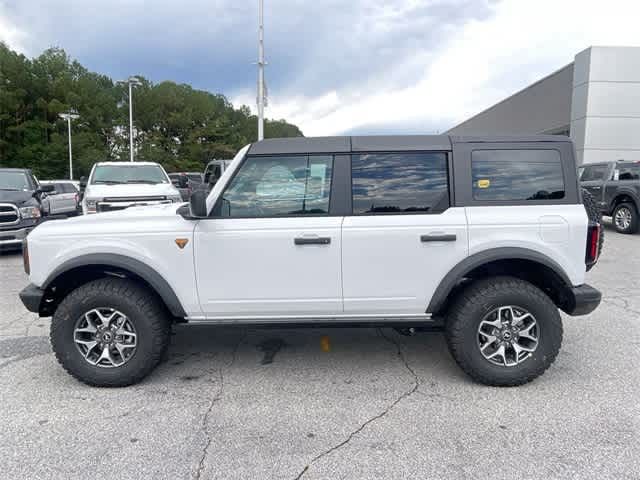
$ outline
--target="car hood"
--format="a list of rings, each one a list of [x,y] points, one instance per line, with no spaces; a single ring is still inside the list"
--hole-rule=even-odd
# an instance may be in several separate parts
[[[134,197],[161,196],[177,196],[181,193],[171,184],[132,184],[117,184],[113,185],[103,184],[92,184],[87,186],[84,194],[85,198],[95,198]]]
[[[33,199],[33,192],[29,191],[18,191],[4,190],[0,190],[0,203],[10,203],[19,206],[23,204],[28,202]]]

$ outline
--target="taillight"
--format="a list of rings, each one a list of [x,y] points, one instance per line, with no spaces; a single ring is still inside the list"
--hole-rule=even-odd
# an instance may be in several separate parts
[[[590,222],[588,227],[587,240],[587,246],[586,251],[585,262],[587,266],[591,266],[596,263],[598,259],[599,249],[599,243],[601,231],[602,226],[598,223]]]
[[[30,263],[29,258],[28,243],[26,237],[23,241],[22,245],[23,261],[24,270],[28,276],[30,273]]]

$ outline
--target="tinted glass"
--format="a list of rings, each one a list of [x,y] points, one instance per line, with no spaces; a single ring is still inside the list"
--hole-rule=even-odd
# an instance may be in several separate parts
[[[618,180],[640,180],[640,164],[620,164],[617,168],[619,172],[618,176]]]
[[[473,197],[477,200],[544,200],[564,198],[564,182],[559,152],[555,150],[477,150],[472,152]]]
[[[606,174],[608,167],[607,165],[593,165],[589,166],[582,166],[582,172],[580,177],[580,181],[592,181],[603,180],[605,174]]]
[[[240,168],[218,203],[215,214],[228,217],[261,217],[318,214],[328,214],[333,156],[275,156],[273,157],[249,157]]]
[[[167,178],[163,170],[159,165],[98,165],[95,169],[91,181],[92,184],[145,183],[155,184],[160,183],[169,183]]]
[[[353,214],[359,214],[429,212],[441,211],[448,206],[448,184],[446,155],[442,153],[397,153],[393,154],[361,154],[352,156],[352,178]]]

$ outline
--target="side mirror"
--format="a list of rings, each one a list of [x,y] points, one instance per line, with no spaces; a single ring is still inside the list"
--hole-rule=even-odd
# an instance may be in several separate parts
[[[83,176],[80,178],[79,185],[81,191],[85,189],[87,185],[87,178],[84,176]]]
[[[178,185],[176,185],[180,188],[188,188],[188,179],[186,176],[182,176],[178,178]]]
[[[42,185],[37,189],[42,193],[48,193],[53,194],[53,193],[55,190],[55,186],[51,184],[45,184],[47,185]]]
[[[191,195],[189,203],[191,217],[201,218],[207,216],[207,211],[206,200],[208,195],[207,191],[203,190],[195,190]]]

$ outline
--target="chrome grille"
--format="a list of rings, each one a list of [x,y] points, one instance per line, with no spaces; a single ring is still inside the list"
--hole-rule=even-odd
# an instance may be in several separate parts
[[[0,203],[0,226],[13,225],[19,223],[20,218],[18,209],[15,205],[11,204]]]

